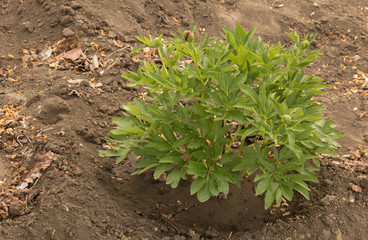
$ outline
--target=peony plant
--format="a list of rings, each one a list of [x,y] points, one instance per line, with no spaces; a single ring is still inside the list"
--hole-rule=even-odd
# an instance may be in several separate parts
[[[320,50],[308,51],[309,46],[316,36],[307,35],[302,38],[296,33],[288,33],[294,44],[287,49],[279,43],[275,45],[264,43],[261,37],[255,37],[255,28],[248,33],[239,25],[233,30],[223,27],[225,41],[210,37],[206,34],[200,41],[194,25],[189,31],[180,32],[164,43],[162,35],[156,38],[137,37],[145,45],[134,49],[133,54],[146,47],[157,49],[159,61],[144,62],[136,71],[122,75],[133,86],[143,86],[147,93],[143,99],[135,99],[134,104],[130,103],[124,106],[124,117],[114,118],[115,128],[109,132],[108,140],[111,150],[100,150],[100,156],[111,157],[118,157],[117,163],[123,162],[130,151],[142,157],[134,166],[138,169],[132,174],[139,174],[154,168],[153,177],[158,180],[162,174],[167,174],[166,183],[175,189],[182,180],[190,179],[191,183],[190,193],[195,194],[200,202],[205,202],[212,196],[229,193],[229,184],[240,186],[243,177],[253,175],[257,186],[255,195],[265,194],[265,209],[269,208],[273,203],[280,204],[283,198],[291,201],[296,190],[309,200],[309,188],[307,182],[319,182],[314,172],[319,169],[320,164],[318,154],[333,155],[340,145],[336,139],[342,135],[335,130],[332,121],[323,119],[323,107],[314,96],[322,94],[326,86],[321,78],[308,75],[302,70],[321,55]]]

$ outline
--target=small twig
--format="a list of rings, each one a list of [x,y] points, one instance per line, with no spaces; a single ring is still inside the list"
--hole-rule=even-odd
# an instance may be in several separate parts
[[[30,189],[32,190],[38,182],[40,178],[37,178],[35,182]]]
[[[178,228],[172,223],[168,220],[164,220],[171,225],[177,232],[179,234],[181,234]]]
[[[85,54],[85,53],[82,52],[81,54],[85,61],[86,60],[88,63],[92,63]]]
[[[19,137],[21,136],[17,136],[16,139],[19,145],[22,146],[24,145],[19,141]]]
[[[116,50],[111,53],[105,57],[105,59],[109,59],[113,54],[118,53],[123,51],[125,49],[120,49]]]
[[[25,205],[25,210],[29,209],[28,208],[28,196],[27,194],[25,201],[26,207]]]
[[[120,60],[116,60],[115,62],[106,68],[106,70],[109,70],[113,68],[120,63]]]
[[[230,233],[227,239],[228,240],[230,239],[233,233],[234,232],[230,232]]]
[[[95,232],[96,235],[101,238],[106,239],[109,237],[105,236],[104,236],[97,232]]]
[[[44,129],[39,132],[42,133],[46,131],[53,130],[53,127],[49,127],[51,128]]]
[[[29,136],[24,135],[31,144],[33,142],[27,137]]]

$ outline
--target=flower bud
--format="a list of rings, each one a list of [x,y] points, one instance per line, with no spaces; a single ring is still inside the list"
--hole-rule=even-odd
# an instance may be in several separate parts
[[[158,37],[156,37],[153,41],[154,47],[159,48],[161,46],[162,42],[162,40]]]
[[[158,129],[159,125],[157,122],[153,122],[150,127],[151,130],[156,131]]]
[[[285,124],[290,124],[292,119],[290,115],[286,114],[284,115],[282,115],[282,122],[287,123]]]
[[[305,40],[301,42],[301,48],[304,50],[308,48],[310,44],[308,40]]]
[[[188,30],[184,32],[183,37],[185,40],[185,41],[190,42],[192,42],[194,40],[194,36],[193,32],[192,32],[189,30]]]

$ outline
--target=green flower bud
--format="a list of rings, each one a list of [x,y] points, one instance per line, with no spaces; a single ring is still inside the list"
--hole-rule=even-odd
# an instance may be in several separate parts
[[[160,37],[157,37],[153,40],[154,46],[154,47],[159,48],[161,46],[162,40],[158,38]]]
[[[183,37],[185,40],[185,41],[190,42],[192,42],[194,40],[194,36],[193,32],[192,32],[189,30],[188,30],[184,32]]]
[[[290,124],[292,119],[290,115],[286,114],[284,115],[282,115],[282,122],[287,123],[285,124]]]
[[[153,122],[150,127],[151,130],[156,131],[158,129],[159,125],[158,123],[154,122]]]
[[[304,50],[308,48],[310,44],[308,40],[305,40],[301,42],[301,48]]]

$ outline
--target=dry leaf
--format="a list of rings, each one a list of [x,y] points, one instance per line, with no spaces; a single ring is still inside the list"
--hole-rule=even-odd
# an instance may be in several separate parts
[[[77,48],[70,50],[64,53],[62,56],[64,59],[69,59],[73,61],[77,60],[81,55],[82,53],[82,49],[80,48]]]
[[[32,61],[32,56],[27,54],[23,56],[22,59],[23,63],[23,67],[28,68],[26,67],[31,67],[33,66]]]
[[[114,42],[115,46],[121,48],[125,49],[125,48],[129,47],[129,45],[121,42],[120,40],[115,41],[114,39]]]
[[[282,216],[287,216],[291,214],[291,212],[289,211],[284,213],[283,212]]]
[[[349,187],[355,192],[359,192],[358,193],[362,192],[362,188],[359,186],[352,183],[349,183]]]
[[[45,60],[51,57],[52,53],[53,52],[51,48],[49,48],[44,50],[39,54],[38,59],[43,60]]]
[[[20,80],[18,78],[16,79],[9,77],[8,76],[8,80],[11,82],[16,82]]]
[[[33,183],[36,178],[40,178],[41,176],[40,170],[45,171],[51,164],[56,158],[55,154],[53,152],[49,151],[39,156],[38,159],[39,160],[27,175],[25,179],[24,180],[29,183]]]
[[[97,55],[94,55],[92,58],[93,69],[94,67],[93,71],[94,69],[98,69],[99,65],[98,59]]]
[[[7,205],[3,202],[0,202],[0,208],[1,206],[4,211],[1,211],[1,216],[3,219],[7,218],[9,214],[8,213],[8,209]]]
[[[78,36],[74,36],[66,39],[62,41],[57,44],[56,49],[57,54],[60,53],[65,52],[72,49],[77,48],[81,48],[82,41]]]
[[[172,17],[173,19],[176,23],[180,23],[181,21],[181,19],[177,19],[174,17]]]
[[[49,151],[39,156],[39,162],[37,162],[34,168],[35,169],[39,171],[40,170],[41,170],[45,171],[51,164],[56,158],[55,154],[53,152]]]
[[[350,151],[350,152],[352,159],[357,159],[361,157],[360,154],[359,148],[358,150],[352,151]]]

